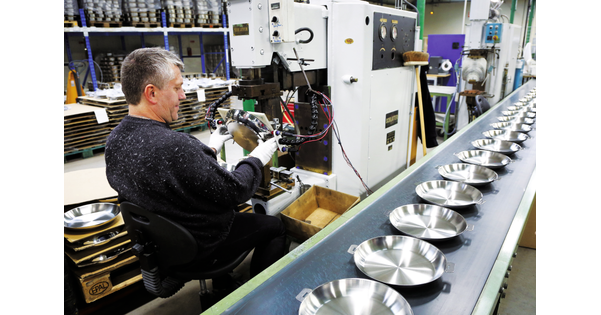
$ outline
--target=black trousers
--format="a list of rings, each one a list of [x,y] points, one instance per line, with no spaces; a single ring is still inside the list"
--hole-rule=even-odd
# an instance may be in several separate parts
[[[431,97],[428,86],[427,75],[428,66],[422,66],[420,73],[420,82],[418,82],[421,87],[424,118],[426,145],[427,148],[432,148],[438,145],[437,141],[436,128],[436,120]],[[420,122],[419,118],[416,120],[417,126],[418,136],[421,141],[422,139]],[[415,113],[419,114],[419,102],[417,93],[416,92],[415,105]]]
[[[209,256],[209,258],[221,259],[226,259],[247,250],[255,248],[251,262],[250,271],[251,278],[253,277],[268,267],[286,254],[286,231],[284,226],[280,219],[276,217],[267,215],[250,213],[235,213],[234,220],[227,238]]]

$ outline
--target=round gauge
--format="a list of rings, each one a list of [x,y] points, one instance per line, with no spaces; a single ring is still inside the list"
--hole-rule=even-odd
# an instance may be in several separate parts
[[[383,24],[381,24],[379,31],[379,36],[382,41],[386,38],[387,34],[387,29],[385,25]]]
[[[391,37],[392,41],[395,41],[398,36],[398,30],[396,26],[397,25],[394,25],[391,30]]]

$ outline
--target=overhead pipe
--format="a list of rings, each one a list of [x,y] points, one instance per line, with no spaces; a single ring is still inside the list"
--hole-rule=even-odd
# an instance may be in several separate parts
[[[517,0],[512,0],[512,3],[510,17],[510,24],[513,24],[517,3]]]

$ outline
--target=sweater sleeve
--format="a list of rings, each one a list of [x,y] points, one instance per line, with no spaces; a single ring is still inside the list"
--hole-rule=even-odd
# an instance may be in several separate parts
[[[172,162],[176,167],[173,176],[176,186],[184,188],[188,197],[195,198],[212,203],[216,206],[223,206],[231,208],[250,199],[257,190],[262,178],[262,164],[258,158],[248,158],[239,163],[235,170],[230,172],[223,168],[218,164],[213,150],[195,138],[189,137],[182,145],[177,145],[178,142],[173,142],[174,146],[170,146]]]

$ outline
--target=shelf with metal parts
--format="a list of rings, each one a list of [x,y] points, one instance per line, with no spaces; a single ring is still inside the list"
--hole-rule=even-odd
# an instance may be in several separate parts
[[[166,21],[165,12],[161,13],[162,27],[150,28],[144,28],[129,26],[111,28],[97,27],[88,27],[83,10],[84,9],[80,9],[81,27],[64,27],[64,34],[66,53],[70,68],[73,60],[69,41],[69,37],[74,36],[83,36],[87,58],[88,65],[93,65],[88,67],[84,77],[84,86],[88,76],[92,79],[93,90],[98,90],[98,78],[94,64],[95,63],[90,42],[90,36],[120,36],[122,49],[126,51],[126,46],[124,36],[140,36],[142,47],[146,47],[145,40],[145,35],[162,36],[165,49],[169,50],[170,47],[169,36],[177,36],[178,42],[178,52],[180,59],[191,58],[201,58],[202,73],[207,73],[207,70],[212,70],[211,73],[215,73],[223,63],[224,67],[224,77],[229,80],[230,78],[230,63],[228,54],[224,52],[229,51],[228,44],[228,28],[209,28],[199,27],[183,28],[167,27]],[[181,35],[193,35],[197,33],[199,37],[200,55],[183,55]],[[204,46],[203,35],[207,34],[214,35],[223,34],[223,51],[211,52],[206,52]],[[222,55],[218,64],[214,69],[207,69],[206,59],[207,55]],[[222,13],[222,20],[227,26],[227,16]]]
[[[369,278],[356,265],[348,249],[374,237],[399,234],[388,220],[389,211],[405,204],[424,203],[416,193],[416,186],[422,182],[441,179],[436,166],[458,162],[457,152],[474,149],[472,142],[483,137],[482,133],[492,128],[490,124],[498,122],[497,117],[535,87],[536,82],[528,82],[460,131],[450,139],[375,192],[282,259],[207,311],[206,314],[233,314],[242,311],[246,314],[274,313],[281,314],[298,314],[302,302],[297,297],[306,289],[312,290],[330,281],[349,278]],[[434,243],[455,267],[431,283],[419,286],[393,287],[407,300],[414,314],[491,314],[507,288],[506,282],[517,245],[522,235],[536,192],[536,128],[529,132],[531,138],[523,142],[519,151],[510,156],[514,162],[497,171],[501,180],[479,187],[484,199],[484,203],[457,210],[475,228],[452,239]]]

